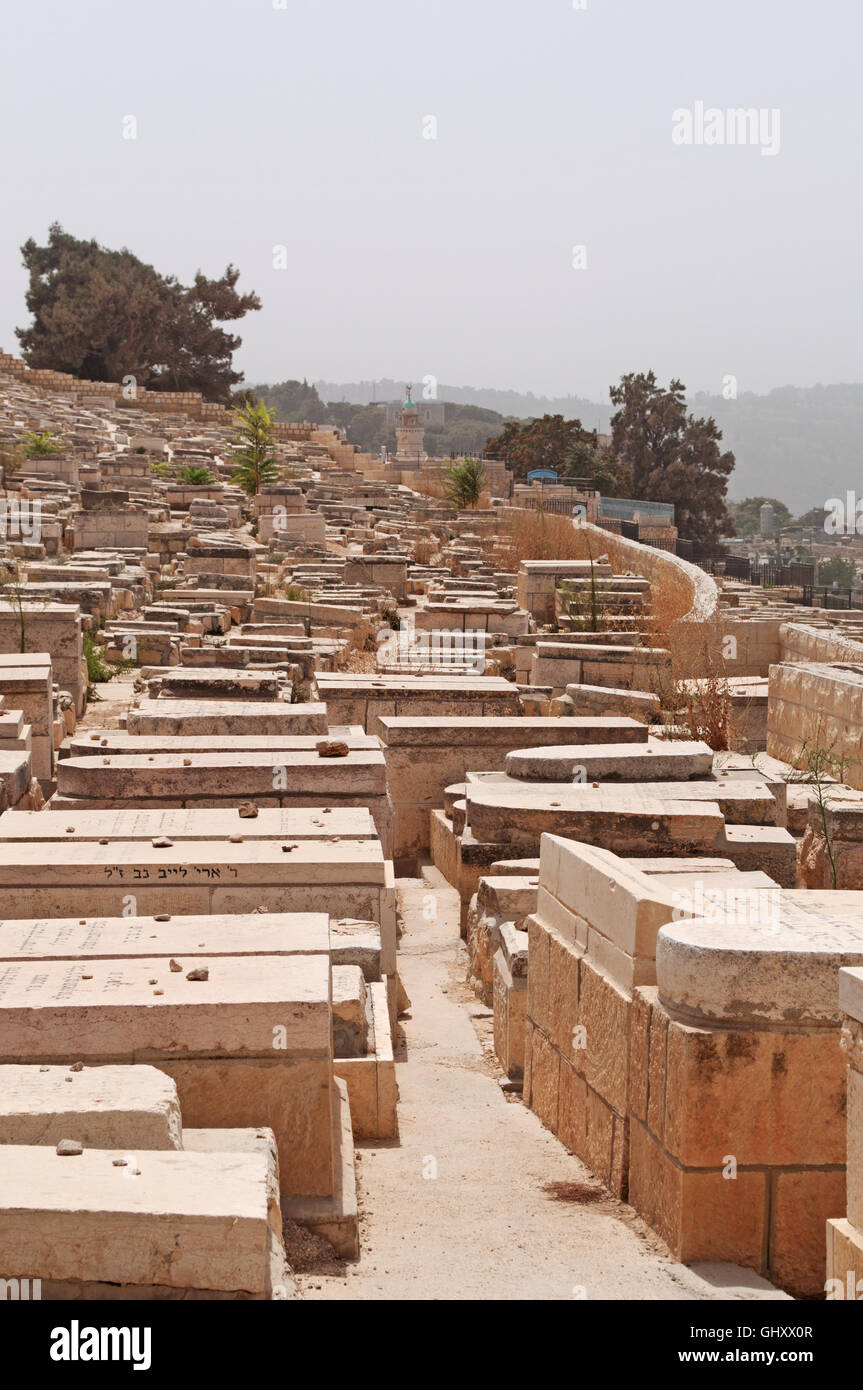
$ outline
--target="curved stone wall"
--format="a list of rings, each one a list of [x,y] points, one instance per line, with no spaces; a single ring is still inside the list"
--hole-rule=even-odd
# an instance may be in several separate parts
[[[672,621],[708,623],[715,621],[718,616],[720,591],[712,577],[695,565],[672,553],[618,536],[587,523],[582,529],[591,535],[607,554],[615,571],[633,570],[677,600],[681,610]]]

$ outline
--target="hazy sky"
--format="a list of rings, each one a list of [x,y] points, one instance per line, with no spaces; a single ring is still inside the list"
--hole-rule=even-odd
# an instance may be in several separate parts
[[[732,374],[742,390],[861,380],[860,63],[863,5],[849,0],[585,0],[413,0],[35,0],[7,2],[2,19],[3,214],[0,223],[0,347],[18,351],[12,328],[27,321],[19,246],[30,235],[42,241],[54,219],[73,234],[130,249],[165,273],[219,275],[230,260],[242,269],[241,287],[258,290],[264,308],[244,321],[238,364],[251,380],[412,378],[600,397],[623,371],[648,369],[715,393]],[[706,107],[779,110],[780,125],[763,128],[779,153],[764,155],[760,145],[674,144],[673,112]],[[572,268],[576,246],[586,247],[586,269]],[[274,269],[274,247],[286,247],[286,269]],[[137,121],[137,139],[124,139],[124,118]]]

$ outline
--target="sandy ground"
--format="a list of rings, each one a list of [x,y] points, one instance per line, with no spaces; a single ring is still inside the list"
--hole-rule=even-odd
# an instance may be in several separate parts
[[[458,935],[458,897],[431,869],[429,881],[400,880],[399,894],[405,929],[400,945],[400,972],[413,1007],[402,1023],[404,1034],[398,1069],[401,1144],[365,1145],[357,1150],[361,1209],[361,1260],[353,1265],[326,1264],[297,1278],[306,1299],[507,1300],[769,1298],[769,1287],[748,1272],[719,1267],[697,1273],[672,1261],[666,1248],[629,1208],[611,1197],[516,1098],[503,1095],[491,1048],[489,1014],[464,983],[466,957]],[[561,1193],[548,1190],[550,1184],[574,1185]]]

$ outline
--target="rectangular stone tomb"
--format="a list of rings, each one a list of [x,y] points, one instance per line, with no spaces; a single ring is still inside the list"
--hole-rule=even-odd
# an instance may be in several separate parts
[[[583,683],[594,686],[606,683],[617,689],[636,688],[655,694],[662,681],[671,678],[671,654],[665,650],[645,647],[573,643],[567,645],[540,643],[536,647],[531,670],[532,681],[537,684],[550,685],[556,693],[563,693],[570,684]]]
[[[187,957],[235,956],[328,955],[330,950],[329,919],[325,913],[257,913],[249,915],[243,914],[111,917],[23,919],[0,919],[0,961],[33,960],[119,960],[162,956],[176,959],[182,965]]]
[[[374,817],[381,840],[388,851],[391,841],[391,807],[387,792],[385,762],[381,751],[359,750],[340,757],[323,757],[313,750],[284,750],[241,753],[206,753],[138,755],[110,755],[64,759],[58,766],[58,789],[52,804],[54,809],[218,808],[250,801],[263,808],[294,806],[367,806]]]
[[[191,970],[172,971],[165,957],[76,961],[20,961],[0,965],[0,1061],[58,1064],[73,1057],[86,1063],[149,1062],[175,1079],[184,1124],[197,1128],[270,1126],[276,1135],[283,1191],[298,1195],[329,1195],[333,1183],[332,1046],[329,958],[323,954],[304,956],[196,956]],[[203,970],[208,978],[188,978]]]
[[[153,1066],[101,1066],[72,1069],[72,1065],[43,1066],[8,1063],[0,1067],[0,1144],[56,1146],[63,1138],[73,1138],[89,1149],[178,1149],[182,1147],[182,1120],[174,1081]]]
[[[253,672],[226,667],[211,666],[192,670],[187,668],[169,668],[148,680],[150,698],[160,695],[166,698],[176,696],[246,700],[255,697],[260,700],[280,700],[283,684],[282,678],[273,671]]]
[[[630,787],[624,799],[618,789],[554,786],[549,794],[548,787],[539,795],[481,784],[467,787],[467,814],[472,836],[479,841],[518,845],[528,853],[537,853],[542,832],[569,834],[574,838],[605,844],[619,853],[689,852],[713,847],[723,831],[724,820],[716,800],[699,804],[681,798],[642,793],[641,789]]]
[[[566,695],[572,703],[571,713],[578,715],[622,715],[638,712],[647,720],[659,716],[661,709],[659,697],[655,693],[646,691],[626,690],[610,686],[596,686],[584,683],[566,685]]]
[[[137,706],[129,710],[126,723],[127,733],[138,735],[279,736],[301,734],[326,735],[328,726],[326,707],[323,703],[300,704],[269,700],[263,701],[204,699],[156,699],[142,698]]]
[[[336,917],[365,919],[381,926],[383,973],[395,971],[395,927],[394,878],[377,839],[357,841],[275,840],[228,842],[184,840],[164,845],[134,841],[108,843],[53,843],[49,854],[38,840],[0,845],[0,901],[5,919],[105,916],[208,915],[266,912],[326,913]]]
[[[330,724],[358,724],[367,732],[375,732],[375,721],[380,716],[438,716],[455,715],[488,716],[519,715],[521,711],[520,698],[514,686],[503,678],[464,675],[442,676],[404,676],[398,675],[366,676],[344,673],[319,672],[317,678],[319,695],[326,701]]]
[[[304,790],[319,796],[380,796],[386,793],[385,763],[381,752],[361,749],[336,758],[322,757],[313,750],[284,750],[247,753],[190,753],[185,759],[174,754],[137,755],[123,754],[63,759],[58,768],[58,795],[114,802],[129,800],[144,803],[168,798],[182,801],[221,800],[263,796],[277,805],[282,795],[295,796]]]
[[[394,819],[393,856],[398,861],[414,860],[429,849],[429,813],[444,805],[444,789],[453,782],[462,782],[469,771],[503,770],[508,753],[515,748],[527,749],[552,744],[600,745],[608,743],[639,747],[647,744],[647,727],[628,717],[585,719],[513,717],[395,717],[379,716],[372,728],[383,744]]]
[[[273,1160],[267,1152],[197,1152],[144,1150],[134,1155],[136,1173],[130,1178],[128,1150],[88,1149],[74,1157],[60,1157],[51,1146],[0,1145],[0,1263],[6,1279],[40,1279],[42,1298],[144,1298],[181,1296],[188,1291],[204,1296],[284,1297],[277,1284],[284,1275],[284,1254],[276,1224],[278,1206],[273,1199]]]
[[[574,1153],[663,1233],[681,1259],[721,1259],[750,1264],[797,1291],[810,1287],[817,1240],[823,1242],[824,1202],[833,1203],[842,1160],[836,972],[839,960],[861,949],[857,894],[783,892],[762,875],[737,874],[710,864],[701,877],[695,860],[685,875],[642,873],[638,862],[551,835],[543,837],[536,913],[530,919],[525,1076],[525,1101]],[[788,940],[810,934],[812,947],[789,966]],[[725,1184],[722,1169],[730,1152],[736,1158],[742,1185]],[[808,1199],[816,1216],[795,1216],[795,1193]],[[710,919],[692,917],[711,893]],[[830,945],[841,943],[840,956],[830,959]]]

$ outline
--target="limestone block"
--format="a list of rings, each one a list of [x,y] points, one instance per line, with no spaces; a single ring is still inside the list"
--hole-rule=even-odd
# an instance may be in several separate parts
[[[264,1153],[231,1154],[148,1150],[135,1155],[137,1173],[130,1178],[126,1151],[88,1149],[76,1158],[59,1158],[52,1147],[0,1145],[0,1263],[8,1278],[23,1277],[54,1281],[102,1281],[112,1285],[240,1292],[264,1297],[271,1292],[269,1194],[271,1185],[270,1166]],[[122,1167],[113,1166],[115,1158],[125,1160]]]
[[[175,1084],[154,1066],[87,1066],[75,1071],[69,1066],[49,1066],[0,1064],[0,1144],[56,1146],[62,1138],[75,1138],[87,1149],[178,1149],[182,1147],[182,1124]]]

